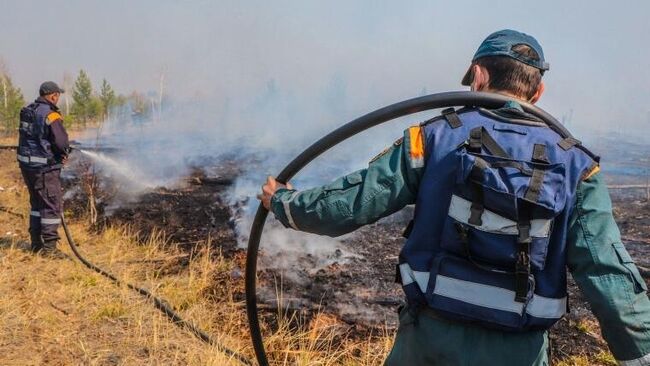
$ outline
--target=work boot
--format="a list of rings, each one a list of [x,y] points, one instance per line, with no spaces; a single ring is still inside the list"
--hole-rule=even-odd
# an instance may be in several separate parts
[[[43,241],[41,236],[36,234],[31,234],[31,248],[32,253],[37,253],[41,250],[42,250],[44,246]]]
[[[45,242],[42,248],[39,253],[41,255],[48,258],[57,259],[62,259],[69,258],[66,254],[61,251],[56,247],[57,241],[48,241],[50,242]]]
[[[41,243],[36,243],[32,242],[31,244],[31,248],[30,249],[32,253],[36,254],[40,252],[43,248],[43,244]]]

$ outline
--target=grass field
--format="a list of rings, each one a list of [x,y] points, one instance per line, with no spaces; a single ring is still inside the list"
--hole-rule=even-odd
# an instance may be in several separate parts
[[[15,150],[0,150],[0,294],[0,365],[235,365],[240,364],[214,348],[201,342],[187,331],[174,325],[145,299],[125,287],[120,287],[88,269],[74,258],[64,239],[58,246],[72,258],[68,260],[54,260],[32,255],[28,250],[28,195],[15,160]],[[178,247],[160,233],[148,232],[146,241],[136,228],[126,225],[98,228],[90,226],[83,215],[75,218],[70,214],[69,225],[82,253],[93,262],[127,281],[148,288],[156,295],[164,298],[188,320],[197,324],[224,345],[252,359],[253,351],[249,338],[243,299],[243,278],[240,269],[245,267],[243,253],[228,258],[220,253],[218,244],[206,238],[192,252]],[[364,337],[341,330],[341,320],[329,314],[318,314],[308,322],[279,310],[277,314],[266,314],[262,321],[266,349],[273,365],[381,365],[392,344],[393,331],[381,330]],[[616,365],[610,353],[604,350],[596,354],[574,353],[555,360],[558,366]],[[573,325],[581,332],[599,338],[597,325],[585,322]],[[68,207],[66,211],[83,212],[84,208]],[[12,144],[11,138],[0,140],[0,144]]]
[[[125,287],[119,287],[74,260],[51,260],[32,255],[28,250],[28,196],[16,164],[13,150],[0,151],[0,294],[0,365],[234,365],[238,363],[171,323],[145,299]],[[182,252],[161,235],[153,235],[144,243],[132,227],[111,227],[100,231],[92,230],[81,217],[68,223],[84,256],[123,279],[143,286],[166,299],[184,316],[212,334],[223,344],[249,357],[253,355],[248,335],[243,302],[237,300],[243,291],[243,278],[232,271],[235,266],[243,267],[243,258],[226,259],[206,240],[200,251],[191,253]],[[263,323],[269,355],[274,365],[379,365],[392,344],[391,334],[382,334],[363,340],[353,339],[337,331],[335,317],[320,315],[307,326],[300,326],[300,319],[273,317],[273,326]],[[62,240],[59,245],[72,259],[72,253]]]

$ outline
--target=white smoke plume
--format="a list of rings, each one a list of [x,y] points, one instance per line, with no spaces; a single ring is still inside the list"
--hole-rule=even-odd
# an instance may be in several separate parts
[[[122,148],[116,169],[104,161],[103,169],[128,181],[123,186],[136,193],[150,186],[174,186],[195,167],[211,170],[222,161],[237,159],[241,172],[231,194],[232,203],[247,201],[249,214],[258,203],[254,197],[267,175],[276,174],[292,157],[327,132],[345,122],[379,107],[426,93],[456,90],[477,46],[488,33],[508,27],[534,34],[544,46],[551,69],[545,77],[547,88],[540,105],[564,120],[577,137],[584,139],[589,132],[619,132],[647,144],[650,117],[646,96],[650,95],[649,48],[640,46],[637,35],[650,33],[650,2],[637,0],[623,6],[604,0],[591,1],[589,7],[558,0],[547,1],[543,7],[514,0],[491,3],[413,1],[408,4],[367,1],[290,2],[188,1],[154,0],[132,1],[53,1],[28,0],[3,2],[0,14],[0,53],[29,100],[43,80],[57,80],[85,68],[97,86],[104,77],[123,95],[136,90],[164,104],[147,122],[116,118],[107,121],[100,135],[102,144]],[[299,189],[327,182],[337,176],[363,167],[369,159],[399,136],[407,125],[421,121],[425,116],[416,116],[367,132],[329,152],[306,168],[293,182]],[[268,234],[282,249],[323,250],[314,253],[324,259],[341,249],[338,241],[309,237],[292,238]],[[603,45],[614,44],[625,52],[606,52]],[[97,137],[93,130],[83,142],[92,145]],[[247,221],[241,220],[240,232],[247,232]]]

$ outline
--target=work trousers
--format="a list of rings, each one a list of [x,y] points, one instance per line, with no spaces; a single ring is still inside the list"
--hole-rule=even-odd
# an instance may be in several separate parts
[[[436,316],[427,311],[420,311],[416,314],[404,307],[400,313],[399,326],[392,350],[385,362],[384,366],[483,366],[488,365],[511,366],[548,366],[548,359],[547,355],[548,341],[546,331],[536,331],[517,333],[488,329],[478,326],[446,320]]]
[[[24,180],[29,192],[31,209],[30,215],[29,228],[32,244],[32,248],[37,250],[43,247],[43,243],[54,243],[60,238],[58,234],[58,228],[61,222],[62,202],[62,192],[60,176],[61,172],[60,168],[56,169],[33,170],[24,168],[21,169]]]

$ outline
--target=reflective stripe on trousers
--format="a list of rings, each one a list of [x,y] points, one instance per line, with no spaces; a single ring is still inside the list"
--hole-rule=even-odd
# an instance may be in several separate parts
[[[59,225],[61,222],[60,218],[41,218],[41,224],[44,225]]]
[[[29,192],[31,209],[30,212],[30,233],[33,243],[38,243],[42,240],[47,242],[59,240],[58,227],[61,221],[59,216],[62,210],[62,194],[60,178],[60,170],[55,169],[47,171],[42,171],[30,169],[21,169],[25,183]]]
[[[17,156],[17,160],[21,162],[28,163],[34,162],[32,163],[47,164],[48,162],[48,158],[24,156],[19,154]]]

